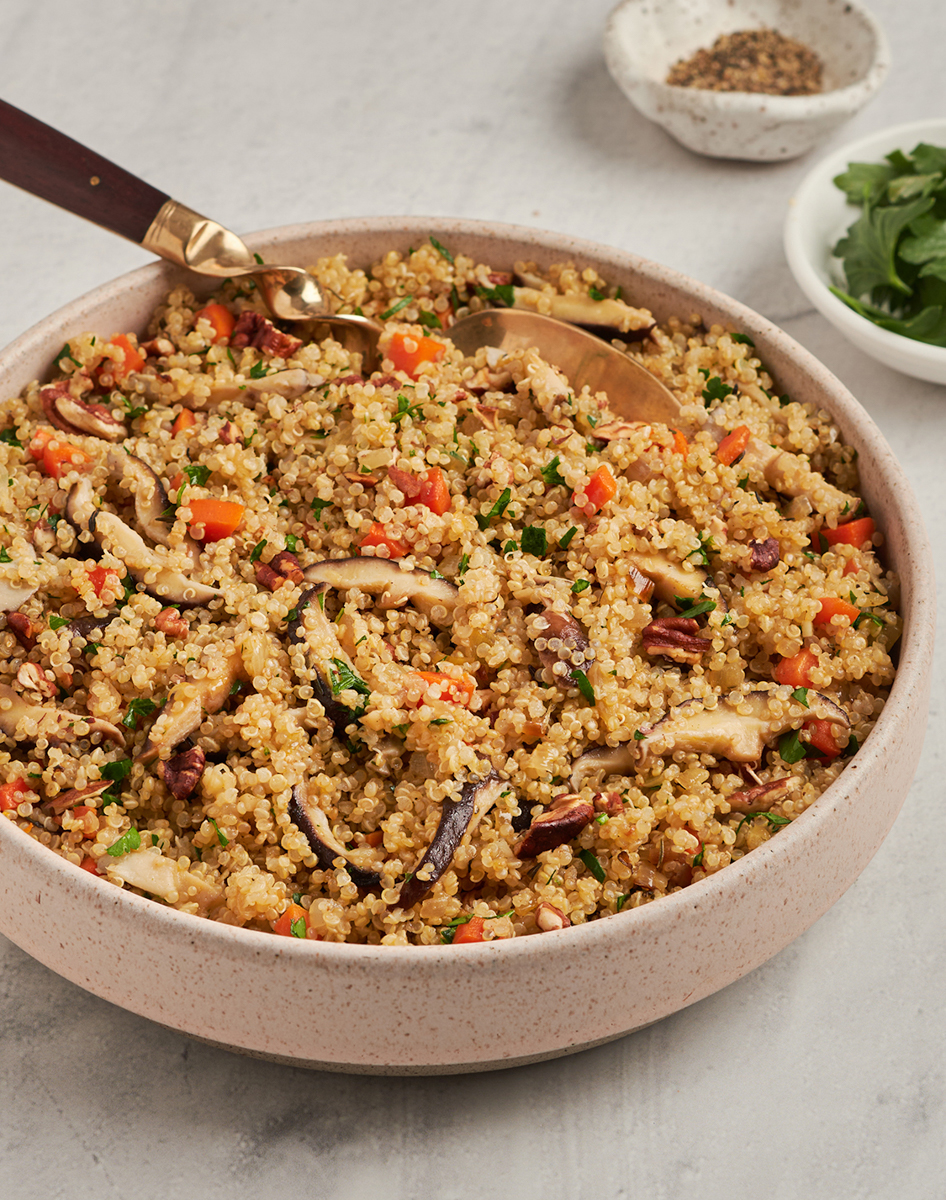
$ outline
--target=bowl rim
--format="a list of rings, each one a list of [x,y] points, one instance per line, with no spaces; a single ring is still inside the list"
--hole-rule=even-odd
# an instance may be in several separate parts
[[[941,131],[946,143],[946,116],[939,118],[925,118],[884,128],[850,142],[826,155],[804,177],[789,201],[783,234],[784,251],[791,271],[801,289],[823,314],[837,326],[851,331],[852,336],[874,340],[878,349],[913,358],[918,363],[946,367],[946,348],[919,341],[880,327],[857,313],[832,293],[821,272],[806,248],[806,233],[820,193],[851,162],[863,157],[876,159],[885,153],[884,146],[897,149],[900,139],[918,137],[924,132]],[[857,210],[848,204],[840,190],[835,188],[830,194],[836,200],[839,218],[847,208],[852,214]]]
[[[774,838],[713,875],[659,901],[539,937],[522,937],[462,945],[398,946],[324,942],[278,937],[268,932],[232,926],[179,911],[115,885],[67,862],[6,819],[0,817],[0,859],[10,838],[9,850],[26,855],[40,874],[51,874],[71,893],[107,902],[111,907],[127,905],[137,933],[207,939],[212,947],[274,958],[316,956],[327,966],[338,959],[398,970],[422,959],[426,968],[440,972],[456,961],[458,952],[496,968],[509,959],[596,947],[628,933],[633,912],[633,928],[646,930],[672,925],[680,914],[721,892],[738,890],[801,841],[815,843],[820,831],[857,792],[861,775],[880,764],[913,702],[913,691],[927,675],[936,623],[931,549],[914,491],[876,424],[847,389],[817,359],[772,322],[734,299],[676,270],[602,243],[514,224],[455,218],[413,216],[352,218],[273,227],[244,237],[250,250],[265,251],[268,247],[332,234],[353,239],[361,235],[391,234],[409,244],[418,236],[490,238],[500,242],[528,242],[538,250],[595,260],[604,250],[621,269],[645,271],[651,280],[686,290],[693,303],[711,311],[723,301],[735,321],[758,336],[782,337],[803,369],[834,384],[832,417],[857,426],[858,440],[885,461],[905,530],[900,573],[910,564],[917,584],[929,578],[930,588],[909,588],[913,604],[905,624],[901,661],[883,713],[854,760],[816,802]],[[0,372],[36,343],[45,344],[44,325],[54,321],[87,319],[86,312],[114,293],[163,284],[166,289],[193,276],[159,261],[139,268],[103,284],[52,313],[0,351]]]
[[[621,0],[608,15],[605,30],[605,44],[609,67],[614,63],[613,75],[624,78],[630,87],[645,87],[656,96],[675,103],[729,115],[754,113],[775,119],[794,120],[816,119],[830,114],[854,111],[865,103],[880,87],[889,72],[891,55],[888,39],[880,22],[859,0],[845,0],[844,6],[859,18],[873,40],[873,52],[868,66],[859,78],[849,84],[811,95],[787,96],[746,92],[726,92],[670,85],[639,70],[636,58],[626,46],[618,30],[623,11],[643,8],[640,17],[646,17],[648,0]]]

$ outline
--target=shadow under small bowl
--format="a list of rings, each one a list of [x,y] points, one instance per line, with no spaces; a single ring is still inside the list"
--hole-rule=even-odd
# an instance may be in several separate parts
[[[844,146],[823,159],[808,173],[790,202],[784,230],[785,253],[797,284],[822,315],[861,351],[890,368],[922,380],[946,385],[946,347],[929,344],[883,329],[850,308],[829,290],[832,285],[846,291],[843,270],[831,251],[853,221],[859,217],[863,210],[848,203],[845,194],[832,182],[852,162],[881,162],[886,154],[898,149],[909,152],[920,142],[946,146],[946,118],[935,118],[904,124],[882,130]]]
[[[483,1070],[555,1057],[610,1040],[667,1016],[742,977],[800,935],[846,891],[876,852],[903,803],[923,745],[931,673],[935,596],[929,546],[912,489],[876,425],[840,382],[797,343],[764,318],[701,283],[637,256],[563,235],[482,222],[411,217],[324,222],[269,231],[245,239],[264,258],[303,266],[342,252],[352,266],[368,268],[392,248],[405,252],[432,236],[453,251],[506,270],[520,259],[592,267],[662,321],[684,312],[748,335],[782,391],[831,413],[859,457],[864,498],[885,539],[885,560],[900,574],[905,627],[897,677],[877,724],[842,774],[809,809],[762,846],[714,875],[653,903],[560,931],[480,944],[421,947],[353,945],[279,937],[191,916],[112,885],[57,856],[7,819],[0,819],[0,932],[49,967],[100,997],[201,1040],[292,1065],[362,1073],[427,1074]],[[154,264],[111,282],[45,319],[0,354],[0,396],[16,395],[31,379],[48,377],[62,344],[80,331],[145,330],[153,309],[186,277],[168,264]]]
[[[606,61],[614,80],[643,115],[662,126],[685,147],[708,156],[761,162],[791,159],[811,150],[863,107],[882,85],[890,65],[886,37],[876,19],[855,0],[672,0],[625,0],[612,11],[605,32]],[[774,29],[807,45],[824,63],[823,91],[815,95],[785,96],[743,92],[727,92],[668,85],[665,81],[673,64],[711,46],[719,35],[763,28]]]

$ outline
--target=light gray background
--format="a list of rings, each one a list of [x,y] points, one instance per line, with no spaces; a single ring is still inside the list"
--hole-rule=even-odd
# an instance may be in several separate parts
[[[575,1058],[479,1077],[392,1080],[307,1073],[211,1050],[106,1004],[61,979],[6,942],[0,942],[0,1194],[8,1199],[274,1196],[478,1198],[490,1195],[798,1200],[943,1197],[946,985],[942,719],[945,684],[938,664],[926,750],[901,819],[862,879],[809,933],[745,980],[646,1031]],[[839,375],[880,423],[919,495],[944,577],[946,389],[903,378],[864,359],[812,310],[790,277],[780,244],[787,199],[818,155],[776,167],[714,162],[689,154],[632,109],[608,78],[600,35],[612,0],[281,0],[138,0],[1,0],[0,94],[241,233],[308,219],[402,213],[492,218],[564,231],[642,253],[731,293],[784,327]],[[148,260],[139,249],[0,183],[0,345],[73,297]],[[941,0],[870,0],[892,43],[894,70],[879,97],[825,148],[892,124],[944,113],[946,8]],[[497,1014],[497,1023],[529,1020],[524,1010]]]

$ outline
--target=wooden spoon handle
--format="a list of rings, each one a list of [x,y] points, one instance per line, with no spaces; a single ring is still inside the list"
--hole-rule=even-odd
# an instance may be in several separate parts
[[[64,209],[140,244],[156,215],[170,197],[65,135],[0,99],[0,178]]]

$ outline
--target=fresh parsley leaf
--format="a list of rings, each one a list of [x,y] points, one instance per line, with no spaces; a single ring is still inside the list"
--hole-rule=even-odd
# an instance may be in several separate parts
[[[572,594],[577,595],[588,589],[591,585],[589,580],[583,579],[576,581],[572,586],[571,590]]]
[[[478,514],[476,518],[479,527],[481,531],[485,531],[494,517],[501,517],[504,513],[511,499],[511,489],[505,488],[497,501],[487,514]]]
[[[756,346],[752,338],[743,333],[731,332],[729,336],[734,343],[745,344],[753,348]]]
[[[267,544],[267,539],[264,538],[253,547],[250,556],[250,562],[253,563],[257,562],[260,558],[264,548]]]
[[[69,620],[65,618],[55,615],[49,617],[49,627],[53,630],[57,630],[69,624]]]
[[[797,763],[806,757],[806,749],[799,736],[799,731],[795,730],[783,734],[779,740],[778,747],[780,756],[786,763],[791,764]]]
[[[442,330],[443,326],[442,322],[438,314],[434,312],[425,310],[421,310],[418,315],[418,323],[424,327],[435,330]]]
[[[558,547],[563,550],[567,549],[578,530],[576,526],[571,526],[559,540]]]
[[[706,387],[702,391],[702,396],[705,407],[709,407],[714,402],[722,401],[736,390],[730,385],[724,383],[719,376],[713,376],[708,378]]]
[[[491,288],[476,287],[476,294],[493,304],[499,304],[506,307],[513,307],[515,298],[513,284],[501,284]]]
[[[579,852],[578,857],[595,878],[601,883],[605,882],[606,877],[606,873],[599,859],[589,850],[583,850]]]
[[[183,467],[183,472],[187,477],[191,485],[200,486],[205,486],[211,475],[211,469],[202,464],[188,464]]]
[[[370,689],[363,679],[357,676],[351,668],[341,659],[332,658],[331,662],[335,670],[330,681],[333,695],[337,695],[344,690],[353,690],[364,696],[370,696]]]
[[[306,939],[306,921],[304,917],[300,917],[290,922],[290,932],[293,937],[302,939]]]
[[[249,378],[254,380],[258,380],[265,377],[269,374],[269,370],[265,362],[262,360],[253,365],[248,374]]]
[[[432,726],[440,726],[453,722],[448,718],[437,718],[430,721],[429,724]]]
[[[896,263],[897,241],[903,231],[918,217],[929,211],[934,202],[931,196],[903,205],[875,206],[869,205],[834,248],[834,254],[842,259],[845,276],[850,293],[858,298],[868,295],[877,302],[877,289],[889,289],[902,295],[910,295],[912,289],[901,277]]]
[[[287,534],[284,539],[286,548],[290,553],[294,553],[298,547],[300,539],[296,536],[292,534]]]
[[[692,861],[692,866],[694,867],[702,865],[706,848],[702,846],[699,851],[694,857]]]
[[[540,472],[545,482],[547,488],[558,486],[566,486],[566,481],[558,470],[560,463],[560,456],[556,455],[546,466],[540,468]]]
[[[592,706],[596,705],[596,696],[592,685],[584,672],[576,669],[571,672],[571,676],[583,698]]]
[[[397,409],[394,415],[390,418],[393,423],[399,424],[402,419],[406,417],[416,419],[418,415],[422,413],[422,405],[419,403],[412,405],[407,397],[400,393],[397,398]]]
[[[116,858],[139,848],[141,844],[141,838],[138,830],[132,827],[107,848],[107,852],[109,856]]]
[[[317,522],[321,519],[322,514],[325,509],[332,507],[334,501],[315,498],[311,503],[310,508],[314,512]]]
[[[595,301],[601,301],[606,299],[606,294],[600,290],[592,286],[593,287],[589,287],[589,297]]]
[[[699,564],[705,566],[710,566],[709,554],[716,552],[716,548],[711,536],[700,530],[698,534],[699,547],[690,553],[687,557],[694,557]]]
[[[644,740],[645,734],[639,729],[634,730],[634,739],[638,741]]]
[[[213,817],[207,818],[215,831],[220,846],[225,847],[229,844],[229,840],[221,831],[217,822]]]
[[[469,554],[464,554],[461,558],[458,570],[458,575],[461,579],[466,572],[469,566]]]
[[[146,717],[152,714],[160,707],[158,703],[148,698],[134,698],[129,703],[125,714],[122,719],[121,723],[128,728],[135,729],[140,717]]]
[[[253,256],[255,260],[258,265],[263,265],[264,261],[260,254],[255,251]]]
[[[0,442],[16,447],[22,448],[23,443],[17,438],[15,429],[9,428],[0,432]]]
[[[381,314],[379,319],[383,321],[387,320],[406,307],[413,301],[413,295],[406,295],[399,300],[387,310]]]
[[[808,697],[808,687],[800,687],[793,690],[792,697],[806,708],[809,708]]]
[[[79,360],[75,358],[71,351],[71,345],[67,342],[55,358],[56,365],[59,370],[63,370],[62,363],[62,358],[68,358],[75,366],[80,367],[82,365]]]
[[[767,812],[758,814],[758,815],[768,822],[771,830],[773,830],[791,823],[791,818],[780,814],[775,814]]]
[[[8,563],[13,562],[8,552],[5,547],[0,547],[0,563]]]
[[[132,759],[121,759],[116,761],[105,763],[100,769],[101,776],[114,782],[118,782],[125,778],[130,774],[132,767]]]
[[[454,257],[436,238],[431,235],[429,241],[442,257],[445,258],[452,266],[454,263]]]
[[[130,397],[123,395],[125,394],[118,393],[122,405],[126,411],[126,414],[129,420],[133,420],[142,415],[148,411],[146,406],[135,405]]]
[[[548,542],[546,530],[540,526],[525,526],[522,533],[521,546],[523,553],[531,554],[541,558],[547,554]]]
[[[505,555],[513,552],[518,549],[516,542],[511,539],[505,542],[502,547],[502,553]]]

